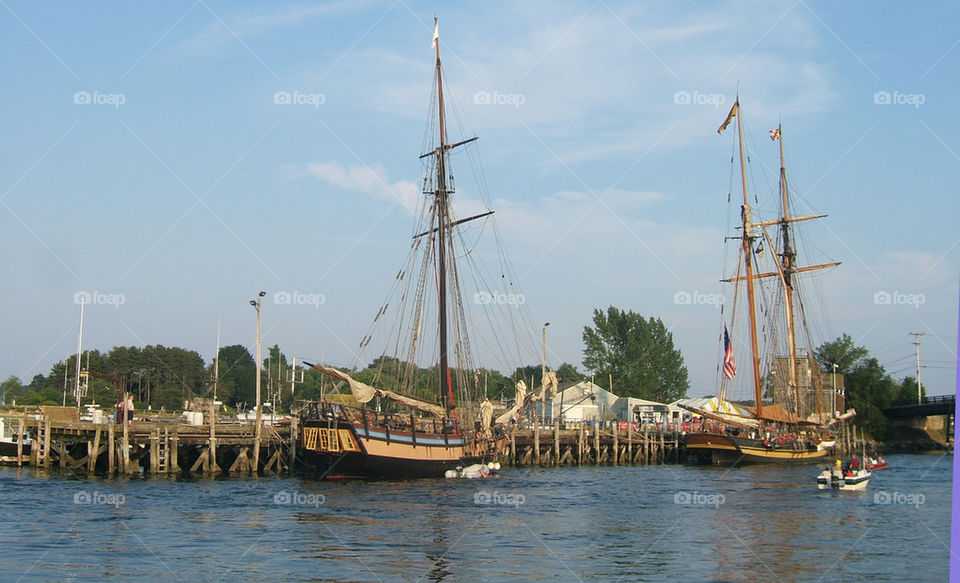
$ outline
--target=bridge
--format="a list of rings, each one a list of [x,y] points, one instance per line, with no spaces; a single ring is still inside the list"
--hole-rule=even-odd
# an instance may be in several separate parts
[[[921,417],[939,415],[953,415],[955,411],[955,395],[939,395],[941,396],[923,397],[920,403],[897,405],[884,410],[884,414],[890,418],[898,418]]]
[[[883,410],[884,414],[896,424],[905,424],[924,429],[942,429],[947,444],[952,443],[954,434],[955,402],[955,395],[940,395],[936,396],[923,397],[919,403],[897,405]],[[927,418],[944,416],[945,418],[942,428],[938,427],[939,423],[928,425]]]

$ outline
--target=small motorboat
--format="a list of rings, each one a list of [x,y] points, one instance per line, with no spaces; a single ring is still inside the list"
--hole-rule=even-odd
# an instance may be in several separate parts
[[[865,456],[865,466],[866,470],[872,471],[876,470],[887,469],[888,463],[883,457],[878,454],[874,456]]]
[[[838,465],[831,469],[826,467],[817,477],[817,485],[820,490],[830,489],[846,491],[861,491],[865,490],[872,475],[870,471],[860,468],[856,469],[840,468],[838,459]]]

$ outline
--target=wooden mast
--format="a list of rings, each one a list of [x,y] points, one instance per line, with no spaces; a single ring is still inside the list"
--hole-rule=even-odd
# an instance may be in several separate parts
[[[795,270],[795,264],[796,254],[792,247],[789,225],[789,219],[788,192],[785,167],[783,141],[781,127],[779,123],[775,134],[779,142],[780,164],[780,182],[782,201],[781,233],[783,240],[783,251],[781,256],[782,278],[784,286],[784,306],[787,331],[787,339],[789,359],[789,382],[793,388],[795,404],[794,415],[801,415],[799,379],[796,363],[796,344],[794,314],[794,298],[792,280],[792,275]]]
[[[453,399],[449,366],[447,322],[446,261],[446,246],[448,234],[448,194],[446,182],[446,160],[447,156],[445,114],[443,99],[442,69],[439,50],[438,19],[435,17],[435,28],[433,43],[436,53],[436,66],[438,105],[439,145],[437,152],[437,186],[435,192],[435,203],[437,207],[437,223],[438,291],[440,395],[446,419],[453,408]]]
[[[741,212],[742,216],[742,227],[741,244],[744,257],[751,344],[751,366],[753,374],[756,412],[758,419],[762,419],[762,392],[759,362],[758,333],[756,319],[753,265],[752,261],[753,243],[751,215],[747,189],[744,148],[742,134],[742,117],[739,104],[739,98],[735,102],[739,148],[743,201]]]

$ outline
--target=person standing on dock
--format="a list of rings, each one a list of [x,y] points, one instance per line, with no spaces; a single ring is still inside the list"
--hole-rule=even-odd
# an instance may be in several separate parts
[[[134,403],[132,395],[128,395],[125,405],[125,409],[126,417],[128,423],[132,423],[134,416]]]

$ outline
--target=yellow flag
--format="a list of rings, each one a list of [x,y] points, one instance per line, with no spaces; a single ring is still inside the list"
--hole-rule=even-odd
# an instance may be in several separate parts
[[[718,129],[718,134],[722,134],[722,133],[727,127],[731,122],[734,117],[738,112],[738,100],[733,105],[728,115],[722,125]]]

